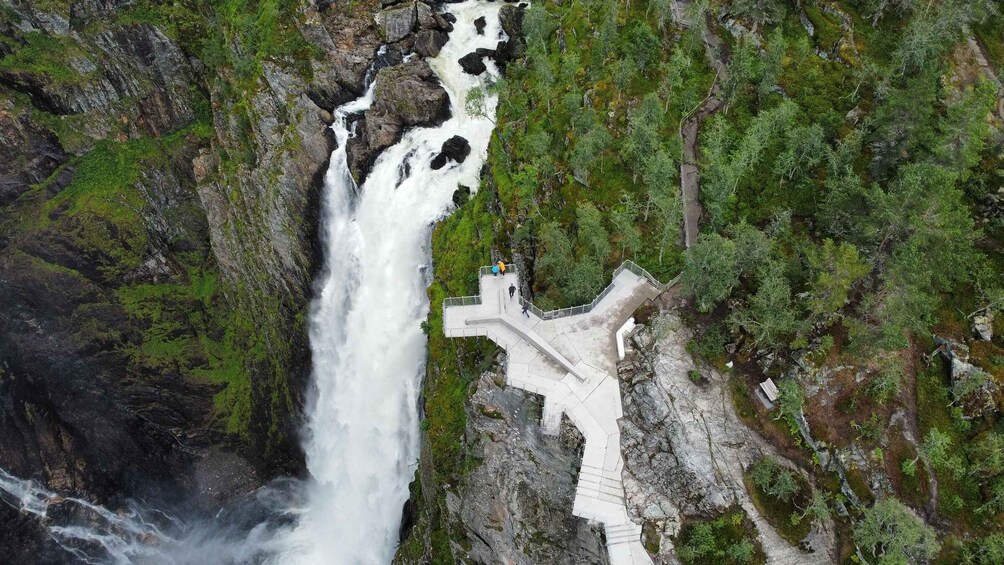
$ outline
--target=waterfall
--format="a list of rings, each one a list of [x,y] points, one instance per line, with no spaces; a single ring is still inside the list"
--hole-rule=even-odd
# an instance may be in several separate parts
[[[448,212],[458,183],[476,189],[493,125],[489,119],[468,116],[464,108],[465,93],[487,79],[464,74],[457,60],[479,47],[494,48],[501,36],[497,4],[475,2],[449,6],[458,21],[440,55],[428,61],[450,95],[453,116],[439,127],[413,129],[378,158],[364,184],[357,190],[347,171],[345,146],[350,134],[347,117],[372,103],[372,88],[366,96],[337,110],[334,128],[338,142],[326,179],[322,238],[326,262],[310,321],[316,395],[308,407],[309,421],[304,445],[311,477],[307,507],[286,558],[293,563],[383,565],[390,562],[397,544],[402,510],[417,465],[419,436],[418,398],[425,365],[427,339],[420,328],[428,313],[429,243],[432,224]],[[469,140],[472,152],[465,162],[434,171],[429,164],[447,139],[457,134]],[[489,21],[483,35],[476,34],[474,20],[482,15]],[[488,114],[494,114],[494,96],[486,102]],[[496,73],[490,61],[488,74]]]
[[[357,188],[347,170],[346,143],[352,134],[350,117],[370,107],[374,97],[374,85],[360,98],[337,109],[333,126],[337,141],[325,179],[321,233],[325,260],[310,318],[314,392],[308,406],[304,445],[311,477],[306,483],[281,479],[220,510],[212,517],[187,517],[134,501],[114,511],[78,498],[66,497],[0,469],[0,503],[6,503],[37,523],[76,563],[173,565],[266,563],[270,564],[385,565],[393,561],[403,509],[417,464],[419,437],[418,399],[425,365],[427,343],[420,324],[427,318],[431,259],[429,246],[432,224],[449,212],[458,184],[476,189],[494,123],[489,118],[468,116],[463,104],[468,89],[485,86],[498,72],[491,60],[481,78],[464,74],[457,60],[478,48],[493,48],[504,36],[498,20],[499,4],[480,1],[449,5],[458,20],[439,56],[428,62],[449,94],[453,116],[439,127],[412,129],[378,157],[365,183]],[[464,163],[433,170],[430,165],[445,141],[456,134],[468,140],[472,151]],[[482,35],[476,34],[474,20],[483,15],[488,23]],[[487,95],[484,112],[493,116],[497,98]]]

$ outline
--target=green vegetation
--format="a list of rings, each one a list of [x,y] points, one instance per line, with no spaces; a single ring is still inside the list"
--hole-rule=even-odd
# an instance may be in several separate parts
[[[755,527],[746,514],[740,509],[733,509],[711,520],[701,520],[684,524],[675,540],[677,555],[685,565],[716,565],[720,564],[739,565],[760,564],[765,562],[765,556],[756,538]]]
[[[746,472],[747,488],[756,507],[782,536],[796,547],[807,536],[814,522],[824,520],[830,515],[825,495],[813,492],[805,480],[796,472],[781,465],[773,457],[765,457],[754,462]]]
[[[854,540],[866,557],[878,564],[889,565],[927,562],[938,553],[940,545],[936,537],[935,531],[908,508],[893,498],[887,498],[879,501],[864,511],[862,519],[854,526]]]
[[[701,198],[706,213],[698,243],[686,253],[680,285],[693,302],[699,335],[724,327],[730,334],[717,343],[738,343],[737,360],[762,361],[767,355],[780,360],[764,372],[746,376],[749,385],[773,375],[781,393],[775,418],[786,422],[795,442],[801,441],[794,419],[805,412],[814,432],[840,445],[855,444],[883,465],[901,497],[918,507],[927,505],[929,469],[937,475],[939,516],[952,520],[952,527],[976,535],[999,530],[1004,487],[994,453],[1001,436],[994,355],[999,343],[972,343],[979,372],[966,381],[949,382],[943,364],[924,369],[922,354],[932,349],[931,332],[962,341],[970,336],[968,313],[995,304],[1002,287],[1001,230],[985,212],[987,183],[997,186],[1002,147],[1000,122],[987,119],[996,106],[997,87],[958,64],[967,29],[973,29],[989,52],[1000,46],[1000,17],[991,1],[888,2],[865,0],[801,4],[817,33],[808,37],[792,4],[781,2],[729,2],[724,10],[758,31],[759,43],[718,30],[732,48],[728,78],[721,84],[722,109],[704,123],[701,139]],[[823,386],[822,399],[807,398],[809,382],[797,377],[840,365],[855,367],[864,378],[831,380]],[[919,420],[922,446],[907,443],[898,427],[887,429],[892,406]],[[865,468],[850,468],[847,478],[860,496],[871,500]],[[795,358],[803,365],[792,378],[790,369]],[[758,485],[761,504],[771,485]],[[915,380],[917,409],[909,407]],[[816,55],[813,48],[828,52],[830,61]],[[740,410],[752,422],[754,410]]]
[[[534,301],[547,309],[588,301],[621,259],[632,258],[664,280],[681,272],[681,287],[693,308],[683,317],[696,328],[690,352],[723,367],[726,344],[736,343],[733,395],[742,418],[805,459],[803,468],[818,469],[803,448],[796,419],[805,414],[813,431],[838,447],[859,446],[871,461],[848,468],[848,482],[862,500],[849,519],[835,516],[842,528],[881,522],[894,499],[883,499],[870,511],[869,465],[880,464],[902,498],[917,508],[927,504],[929,464],[938,482],[938,517],[950,520],[953,533],[983,535],[979,521],[999,531],[1004,485],[992,454],[1001,437],[997,410],[976,420],[964,418],[956,401],[964,385],[948,383],[946,366],[925,367],[922,354],[933,349],[931,333],[950,325],[954,340],[969,336],[967,313],[989,305],[999,310],[1002,225],[983,211],[1000,182],[1003,159],[1000,123],[986,119],[996,103],[996,86],[959,68],[959,46],[970,28],[991,54],[1001,48],[1000,17],[986,0],[788,2],[769,0],[693,3],[695,18],[689,30],[673,27],[667,2],[622,3],[579,0],[558,4],[534,4],[526,14],[527,57],[494,87],[499,96],[497,127],[488,155],[489,184],[446,225],[471,237],[466,247],[442,245],[449,236],[436,232],[437,279],[466,281],[450,295],[473,291],[473,281],[452,265],[488,263],[488,250],[519,254],[531,278]],[[701,124],[699,151],[703,216],[697,244],[683,254],[678,245],[682,209],[678,195],[681,117],[691,114],[707,96],[714,77],[699,39],[703,28],[718,34],[729,47],[728,77],[720,80],[720,109]],[[813,521],[828,515],[832,500],[847,504],[830,473],[816,474],[817,492],[795,475],[793,494],[775,482],[789,475],[774,468],[771,481],[757,481],[749,477],[756,503],[789,541],[802,539]],[[1001,340],[972,346],[972,359],[990,378],[1001,379]],[[781,392],[777,410],[770,418],[750,397],[753,385],[772,375]],[[913,446],[889,419],[897,410],[918,421],[922,446]],[[758,35],[728,33],[714,18],[724,12]],[[432,342],[430,366],[453,363],[457,353]],[[898,559],[890,539],[868,547],[886,560]],[[823,383],[803,380],[801,373],[823,374],[837,366],[849,367]],[[810,36],[798,19],[801,8],[816,31]],[[696,541],[689,562],[708,555]],[[467,101],[476,110],[484,92]],[[473,221],[492,209],[498,216]]]
[[[659,40],[658,10],[650,11],[643,5],[620,5],[614,2],[574,2],[566,6],[533,5],[527,13],[524,25],[527,35],[527,65],[513,65],[495,87],[499,95],[498,126],[488,163],[506,222],[502,230],[514,250],[531,260],[535,302],[548,309],[588,301],[606,284],[609,272],[624,259],[633,259],[661,279],[674,277],[680,266],[679,232],[682,215],[677,189],[680,154],[679,121],[704,95],[712,80],[698,49],[679,45],[669,47]]]
[[[87,75],[72,68],[69,62],[75,57],[82,57],[82,52],[78,45],[70,39],[50,35],[42,32],[34,31],[16,35],[16,41],[6,38],[0,39],[0,43],[14,52],[10,55],[0,58],[0,72],[5,71],[24,72],[43,75],[47,79],[62,83],[73,83],[81,80]]]

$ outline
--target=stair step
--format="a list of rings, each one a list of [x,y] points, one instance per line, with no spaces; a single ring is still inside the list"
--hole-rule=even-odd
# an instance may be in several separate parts
[[[628,534],[624,534],[619,536],[613,537],[608,536],[606,542],[608,546],[612,545],[625,544],[634,542],[638,542],[640,539],[639,535]]]
[[[625,497],[623,491],[619,490],[613,490],[600,487],[595,491],[601,494],[608,497],[612,497],[618,500],[624,500]]]
[[[642,530],[642,526],[632,523],[626,524],[618,524],[605,526],[608,533],[612,533],[629,532],[633,533],[640,534]]]
[[[600,491],[596,497],[600,500],[620,505],[624,505],[624,498],[620,496],[611,495]]]

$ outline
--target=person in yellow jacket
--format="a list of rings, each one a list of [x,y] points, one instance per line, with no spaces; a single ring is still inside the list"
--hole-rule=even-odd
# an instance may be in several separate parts
[[[497,264],[498,267],[501,275],[504,277],[506,269],[506,266],[504,262],[504,261],[499,260]]]

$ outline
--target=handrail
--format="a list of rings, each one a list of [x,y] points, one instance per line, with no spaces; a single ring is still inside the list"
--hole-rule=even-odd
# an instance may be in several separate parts
[[[479,273],[482,276],[486,276],[492,273],[492,269],[497,265],[481,266]],[[517,266],[513,263],[505,263],[506,273],[517,273]]]
[[[528,311],[543,320],[548,320],[582,314],[590,312],[604,298],[613,290],[614,280],[622,271],[627,270],[643,278],[659,291],[664,291],[677,283],[679,279],[679,275],[667,283],[661,283],[645,269],[630,260],[625,260],[613,273],[610,283],[588,304],[547,311],[542,310],[523,297],[520,297],[520,304],[527,307]],[[481,305],[481,295],[469,297],[444,298],[443,309],[454,306],[475,305]],[[492,266],[481,266],[479,275],[486,276],[492,273]],[[517,267],[513,264],[506,264],[506,272],[517,273]]]

